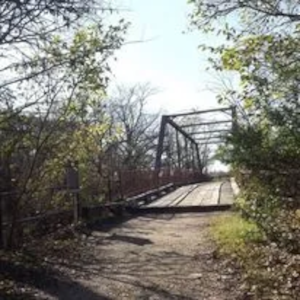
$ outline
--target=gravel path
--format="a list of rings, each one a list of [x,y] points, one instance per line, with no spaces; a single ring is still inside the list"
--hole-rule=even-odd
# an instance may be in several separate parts
[[[82,287],[81,292],[64,294],[64,297],[59,296],[52,299],[84,299],[88,300],[105,299],[138,299],[142,300],[175,299],[185,299],[230,300],[237,299],[235,293],[233,293],[236,281],[227,269],[214,258],[214,246],[209,236],[209,225],[212,218],[218,214],[182,214],[177,216],[165,215],[140,217],[130,220],[116,228],[109,230],[94,230],[87,240],[87,245],[93,252],[94,260],[89,263],[85,263],[71,272],[73,279]]]

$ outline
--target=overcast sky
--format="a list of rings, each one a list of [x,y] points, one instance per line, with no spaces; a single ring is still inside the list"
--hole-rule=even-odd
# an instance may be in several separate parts
[[[197,107],[203,109],[217,106],[214,94],[207,89],[212,79],[206,70],[207,64],[204,54],[198,50],[198,45],[207,37],[198,32],[189,32],[184,34],[183,32],[188,30],[188,13],[190,8],[186,0],[153,0],[149,1],[141,0],[119,0],[120,5],[131,10],[128,12],[124,13],[124,17],[132,23],[127,39],[130,41],[140,40],[144,40],[145,42],[129,45],[122,48],[118,54],[118,60],[113,66],[113,71],[115,75],[115,82],[128,84],[140,82],[149,82],[154,86],[160,89],[160,93],[151,99],[149,103],[149,110],[154,111],[161,109],[165,113],[173,113],[181,111],[187,111]],[[210,37],[210,41],[214,43],[214,38]]]

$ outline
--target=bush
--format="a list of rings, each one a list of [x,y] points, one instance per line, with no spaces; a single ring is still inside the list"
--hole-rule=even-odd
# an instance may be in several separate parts
[[[238,214],[228,214],[219,217],[214,220],[211,228],[213,236],[222,254],[232,254],[234,255],[240,252],[245,250],[248,243],[255,242],[262,242],[264,238],[262,233],[259,229],[254,223],[243,218]]]
[[[231,264],[233,263],[242,271],[242,284],[239,288],[247,299],[253,299],[282,300],[299,299],[300,291],[300,255],[294,255],[280,248],[274,243],[270,243],[265,237],[264,233],[252,222],[243,218],[238,214],[231,214],[216,218],[213,222],[211,229],[212,234],[218,246],[218,252],[221,256],[230,255],[233,259],[227,262]]]
[[[243,216],[252,221],[263,231],[269,241],[277,244],[281,249],[294,254],[300,253],[300,218],[299,211],[295,204],[296,200],[290,197],[284,197],[281,195],[282,189],[274,188],[279,186],[272,181],[268,184],[264,181],[252,177],[247,180],[249,180],[247,185],[242,191],[240,196],[236,202],[236,207],[241,211]]]

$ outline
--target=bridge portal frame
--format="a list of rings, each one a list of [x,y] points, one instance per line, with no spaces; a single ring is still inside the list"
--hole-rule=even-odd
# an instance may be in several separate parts
[[[202,165],[200,153],[200,147],[204,145],[213,144],[220,144],[224,143],[224,137],[232,132],[236,126],[237,120],[236,106],[230,106],[221,108],[188,112],[175,114],[166,115],[162,115],[159,135],[156,155],[155,168],[158,172],[162,167],[162,156],[164,152],[164,144],[166,137],[166,131],[168,126],[174,129],[176,134],[177,153],[176,154],[179,166],[183,166],[183,154],[179,146],[179,135],[184,136],[185,146],[185,152],[190,152],[193,158],[193,168],[197,169],[202,172]],[[231,118],[226,120],[218,120],[194,122],[189,122],[182,124],[175,120],[181,117],[185,118],[191,116],[204,115],[210,113],[221,113],[219,112],[229,114]],[[222,124],[231,124],[231,127],[227,129],[222,129],[204,130],[200,127],[211,125],[219,125]],[[218,135],[207,139],[201,135],[218,133]],[[186,129],[192,129],[193,131],[190,132]],[[200,135],[200,137],[196,137],[196,135]]]

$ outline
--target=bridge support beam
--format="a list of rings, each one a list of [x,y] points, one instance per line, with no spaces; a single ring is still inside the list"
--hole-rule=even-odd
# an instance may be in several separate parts
[[[235,130],[237,126],[237,114],[235,106],[199,111],[195,111],[184,113],[162,116],[155,163],[155,169],[159,172],[163,165],[163,154],[166,153],[168,157],[179,168],[198,169],[202,174],[204,165],[201,157],[202,153],[202,146],[206,147],[210,144],[216,144],[224,143],[224,138],[225,134],[229,134]],[[210,121],[206,118],[199,122],[185,120],[188,116],[210,113],[217,113],[220,112],[227,114],[227,118]],[[165,147],[165,141],[167,133],[166,128],[172,128],[175,132],[174,136],[172,131],[170,137],[171,140],[169,149]],[[218,128],[210,129],[202,126],[208,126],[210,125],[218,125]],[[226,126],[231,123],[232,127]],[[197,127],[198,127],[198,130],[192,130]],[[175,144],[176,151],[173,151]],[[229,115],[231,118],[227,119]],[[204,136],[209,134],[211,136]]]
[[[168,117],[166,116],[162,116],[160,128],[159,137],[158,143],[156,156],[155,169],[159,171],[161,167],[161,162],[163,151],[165,134],[167,122]]]

